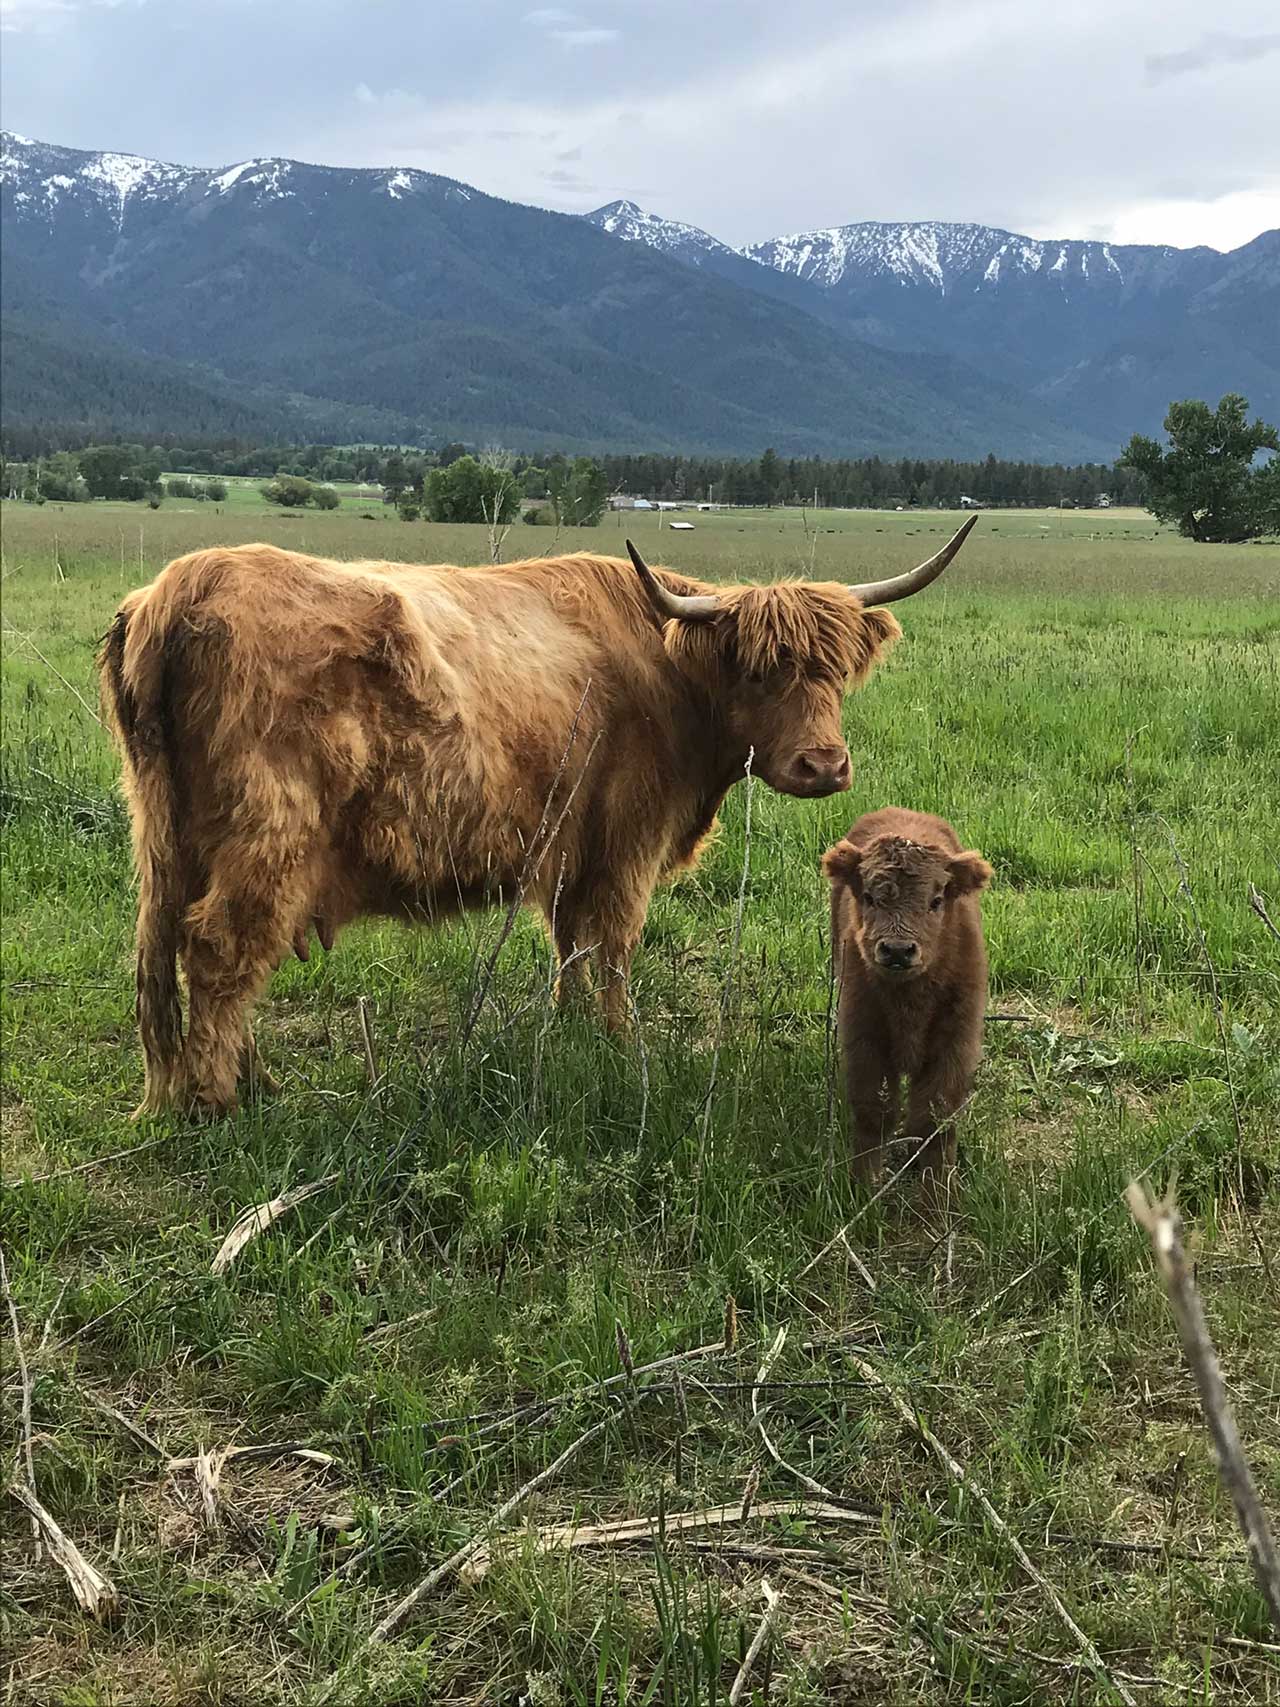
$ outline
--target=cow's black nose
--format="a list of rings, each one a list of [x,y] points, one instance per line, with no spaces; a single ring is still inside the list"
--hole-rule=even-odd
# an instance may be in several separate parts
[[[881,939],[876,945],[876,957],[879,964],[889,969],[906,969],[912,966],[918,955],[918,946],[914,941]]]

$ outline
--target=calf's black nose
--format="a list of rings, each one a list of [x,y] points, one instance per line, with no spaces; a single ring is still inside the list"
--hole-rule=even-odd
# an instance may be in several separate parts
[[[908,969],[918,957],[918,945],[912,941],[883,939],[877,943],[876,956],[879,965],[892,969]]]

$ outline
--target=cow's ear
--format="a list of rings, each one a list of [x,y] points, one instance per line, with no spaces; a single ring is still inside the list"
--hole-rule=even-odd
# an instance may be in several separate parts
[[[861,612],[863,626],[873,659],[882,656],[903,636],[900,624],[891,612],[881,607],[872,607]]]
[[[823,856],[822,868],[833,885],[846,885],[857,899],[862,895],[861,875],[862,851],[846,840],[842,840],[829,849]]]
[[[949,899],[980,891],[987,887],[993,876],[992,867],[977,850],[967,850],[952,857],[948,863],[948,877],[947,892]]]

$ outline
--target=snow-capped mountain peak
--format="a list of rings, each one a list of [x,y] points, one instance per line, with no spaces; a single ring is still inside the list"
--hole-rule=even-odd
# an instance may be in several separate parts
[[[1015,278],[1043,274],[1059,283],[1110,282],[1121,286],[1126,282],[1125,249],[1101,241],[1035,239],[977,223],[919,222],[866,222],[788,235],[753,245],[744,252],[763,264],[832,289],[849,280],[897,279],[905,284],[927,285],[945,296],[956,289],[997,288]],[[1170,255],[1176,252],[1160,248],[1157,254]]]
[[[620,198],[583,216],[588,222],[625,241],[639,242],[657,250],[698,264],[699,256],[736,253],[731,248],[698,227],[679,221],[666,219],[648,212],[632,201]]]

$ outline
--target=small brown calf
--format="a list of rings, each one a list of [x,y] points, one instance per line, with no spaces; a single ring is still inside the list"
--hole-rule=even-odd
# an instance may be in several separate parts
[[[935,816],[892,807],[864,815],[824,857],[822,865],[831,882],[832,940],[839,991],[839,1038],[853,1130],[855,1175],[871,1181],[883,1166],[885,1148],[898,1125],[900,1078],[908,1079],[905,1136],[923,1142],[918,1165],[933,1176],[956,1163],[956,1143],[952,1118],[968,1096],[980,1054],[987,989],[987,964],[978,897],[991,878],[991,868],[977,851],[965,851],[949,822]]]

